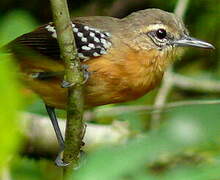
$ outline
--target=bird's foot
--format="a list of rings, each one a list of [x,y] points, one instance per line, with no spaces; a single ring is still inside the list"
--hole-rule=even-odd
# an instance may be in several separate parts
[[[74,83],[71,83],[67,81],[63,80],[61,83],[61,87],[64,88],[68,88],[74,86]]]
[[[65,163],[62,158],[62,156],[63,150],[61,150],[58,154],[55,160],[55,162],[56,166],[61,167],[65,167],[69,165],[69,163]]]
[[[82,66],[82,70],[84,78],[84,80],[83,80],[82,84],[85,84],[88,80],[91,74],[88,70],[89,66],[84,64]],[[75,85],[75,83],[71,83],[65,80],[64,79],[61,83],[61,87],[63,88],[67,88],[71,87]]]
[[[82,65],[82,70],[84,77],[84,82],[83,80],[82,84],[85,84],[88,80],[91,74],[92,73],[88,71],[89,66],[85,64]]]

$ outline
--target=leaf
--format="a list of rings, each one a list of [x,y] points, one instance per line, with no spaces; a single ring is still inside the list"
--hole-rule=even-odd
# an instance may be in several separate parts
[[[123,180],[122,177],[130,174],[134,175],[139,172],[139,169],[151,164],[162,157],[173,156],[178,155],[186,149],[190,149],[194,147],[202,149],[206,147],[211,142],[218,140],[220,123],[219,118],[219,105],[208,105],[210,106],[205,106],[178,108],[173,112],[168,114],[169,120],[165,123],[164,127],[157,131],[149,133],[142,137],[131,141],[127,144],[115,147],[108,147],[100,149],[88,155],[88,158],[83,163],[82,167],[75,174],[70,177],[70,179],[83,180]],[[146,179],[158,179],[156,178],[151,178],[152,174],[146,172]],[[144,176],[136,177],[133,179],[144,179]],[[195,169],[195,173],[199,173],[199,170]],[[187,173],[182,176],[188,176]],[[208,176],[204,173],[204,177]]]
[[[19,36],[32,30],[36,27],[37,23],[36,22],[30,15],[30,14],[24,11],[18,10],[13,10],[15,11],[11,11],[1,19],[0,34],[1,39],[0,42],[0,46],[4,45],[5,44]]]
[[[12,64],[12,59],[7,55],[0,54],[0,98],[1,102],[0,107],[0,140],[1,144],[0,153],[0,170],[7,162],[12,155],[16,153],[18,146],[20,136],[19,135],[19,120],[18,109],[21,108],[21,98],[19,92],[18,93],[19,87],[15,73],[16,69],[13,63]]]

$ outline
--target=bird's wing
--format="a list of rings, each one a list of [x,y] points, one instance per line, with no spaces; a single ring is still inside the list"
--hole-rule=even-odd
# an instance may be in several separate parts
[[[13,41],[7,46],[13,53],[18,54],[21,49],[26,51],[31,50],[41,55],[49,57],[51,59],[60,60],[60,51],[57,40],[57,36],[54,23],[50,23],[45,25],[44,25],[33,31],[29,33],[23,35],[19,37]],[[78,55],[81,60],[86,60],[92,57],[98,57],[102,55],[107,53],[107,51],[111,46],[110,33],[90,26],[82,23],[78,20],[74,21],[73,19],[72,27],[75,39]]]

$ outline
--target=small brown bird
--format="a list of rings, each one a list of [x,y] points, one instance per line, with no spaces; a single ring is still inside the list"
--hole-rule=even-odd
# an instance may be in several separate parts
[[[87,107],[95,106],[113,103],[123,102],[136,99],[142,96],[154,88],[161,80],[167,66],[172,63],[176,56],[181,54],[181,47],[190,46],[204,48],[214,48],[211,44],[194,38],[190,37],[188,32],[181,19],[170,13],[157,9],[149,9],[136,12],[122,19],[102,16],[86,17],[80,17],[72,19],[72,26],[78,52],[78,57],[82,60],[82,64],[88,66],[87,70],[90,74],[88,80],[85,84],[85,103]],[[61,87],[64,71],[64,65],[60,55],[59,47],[57,41],[57,36],[54,23],[49,23],[38,28],[32,32],[22,35],[10,43],[7,47],[11,50],[18,61],[22,74],[22,80],[35,92],[42,98],[45,103],[49,115],[53,123],[56,134],[62,150],[64,146],[63,139],[58,126],[54,109],[55,108],[65,109],[67,104],[67,89]],[[56,163],[63,166],[62,161],[58,158]]]

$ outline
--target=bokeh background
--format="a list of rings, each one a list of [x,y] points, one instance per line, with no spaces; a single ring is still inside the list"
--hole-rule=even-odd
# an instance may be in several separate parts
[[[123,104],[102,106],[86,111],[85,119],[88,123],[88,131],[86,135],[83,159],[79,169],[68,179],[85,180],[143,180],[147,179],[204,180],[215,180],[220,179],[220,103],[219,99],[220,95],[220,37],[219,33],[220,25],[220,0],[203,0],[197,1],[189,0],[185,12],[184,21],[192,36],[208,41],[217,48],[213,51],[202,50],[190,48],[186,51],[181,61],[177,61],[169,73],[169,78],[172,82],[167,90],[166,85],[169,81],[164,81],[161,88],[156,89],[138,100]],[[0,59],[0,175],[1,180],[60,180],[62,176],[62,170],[54,165],[53,161],[58,151],[55,137],[42,102],[38,97],[20,83],[18,79],[19,75],[15,61],[9,54],[0,53]],[[51,11],[49,1],[41,0],[0,0],[0,47],[20,35],[30,31],[42,24],[52,21]],[[107,15],[121,18],[134,11],[149,8],[158,8],[168,11],[173,12],[177,4],[177,0],[161,0],[68,0],[71,16]],[[169,108],[164,109],[160,112],[151,109],[153,104],[168,104]],[[62,127],[64,125],[65,111],[57,111]],[[157,97],[162,94],[162,98]],[[180,102],[175,104],[171,102]]]

